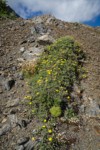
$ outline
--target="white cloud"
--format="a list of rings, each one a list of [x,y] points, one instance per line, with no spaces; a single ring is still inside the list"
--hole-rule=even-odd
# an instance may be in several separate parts
[[[26,17],[28,13],[38,11],[42,11],[46,13],[50,13],[56,17],[62,20],[70,21],[74,22],[75,21],[81,22],[88,21],[94,18],[95,16],[100,15],[100,0],[15,0],[8,0],[8,4],[18,12],[19,12],[21,16],[25,18]],[[22,5],[27,8],[27,13],[23,10],[22,9]]]

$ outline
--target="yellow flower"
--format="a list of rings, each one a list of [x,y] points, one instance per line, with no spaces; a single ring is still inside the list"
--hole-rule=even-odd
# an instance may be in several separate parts
[[[52,72],[52,70],[47,70],[47,74],[48,72],[49,76]]]
[[[51,143],[53,139],[52,138],[52,137],[49,137],[48,139]]]
[[[44,119],[44,123],[48,122],[46,121],[48,120]]]
[[[43,124],[42,128],[46,128],[45,124],[44,126]]]
[[[56,88],[56,92],[59,92],[58,88],[57,90]]]
[[[32,96],[25,96],[24,99],[31,100],[32,100]]]
[[[41,82],[43,81],[39,79],[37,82],[39,84],[43,83]]]
[[[36,138],[32,137],[32,141],[36,140],[34,139]]]
[[[39,95],[39,92],[37,92],[36,95]]]
[[[32,105],[32,102],[29,102],[29,105]]]
[[[48,133],[52,133],[52,129],[50,129],[49,128]]]
[[[70,96],[67,96],[67,99],[70,99]]]

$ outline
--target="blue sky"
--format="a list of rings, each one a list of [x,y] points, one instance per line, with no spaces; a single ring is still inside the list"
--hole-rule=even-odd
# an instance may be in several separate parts
[[[8,5],[15,10],[17,14],[18,14],[23,18],[27,19],[37,15],[46,14],[51,14],[55,16],[57,18],[65,21],[72,22],[78,22],[87,24],[93,26],[100,26],[100,0],[15,0],[6,0],[8,1]]]

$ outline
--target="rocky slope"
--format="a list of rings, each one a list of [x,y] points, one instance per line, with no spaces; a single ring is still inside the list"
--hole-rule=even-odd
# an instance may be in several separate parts
[[[66,137],[70,144],[62,149],[75,150],[99,150],[100,148],[99,141],[100,143],[100,74],[100,40],[100,33],[99,28],[94,28],[84,25],[76,23],[69,23],[61,21],[49,15],[44,15],[46,16],[37,17],[30,20],[24,20],[20,18],[13,20],[0,20],[0,123],[0,150],[11,150],[15,149],[20,150],[31,150],[34,146],[35,143],[31,140],[33,131],[39,122],[35,118],[31,118],[29,114],[29,108],[24,101],[24,97],[29,89],[29,87],[21,72],[20,66],[23,62],[25,63],[31,61],[29,60],[35,61],[39,58],[44,49],[44,46],[53,42],[59,37],[66,36],[71,36],[81,44],[82,49],[86,55],[86,61],[84,62],[84,66],[88,72],[88,77],[81,82],[81,87],[84,89],[82,94],[79,117],[80,118],[79,123],[67,125],[65,129],[61,130],[62,135],[65,130],[66,132]]]

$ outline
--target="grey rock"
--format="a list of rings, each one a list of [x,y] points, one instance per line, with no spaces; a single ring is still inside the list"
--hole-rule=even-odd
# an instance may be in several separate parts
[[[29,137],[23,137],[21,138],[17,141],[18,146],[19,145],[23,145],[29,141]]]
[[[15,67],[14,65],[12,68],[12,71],[16,71],[17,69],[16,65]]]
[[[34,148],[34,143],[31,141],[28,142],[24,145],[25,149],[26,150],[33,150]]]
[[[81,105],[79,109],[80,112],[83,113],[85,112],[85,106],[83,105]]]
[[[35,38],[32,36],[28,38],[28,42],[31,43],[35,42]]]
[[[32,35],[36,33],[35,27],[32,27],[30,28],[31,32]]]
[[[56,18],[53,16],[49,16],[51,17],[47,18],[46,24],[53,24],[53,22],[54,22]]]
[[[9,91],[14,85],[15,84],[15,80],[11,78],[9,79],[7,79],[4,84],[4,88]]]
[[[99,103],[98,105],[96,101],[91,99],[89,105],[86,110],[86,114],[90,117],[100,117],[100,110]]]
[[[60,23],[59,21],[58,26],[60,29],[64,29],[65,27],[61,21]]]
[[[25,149],[23,145],[19,145],[21,146],[17,146],[16,145],[15,150],[24,150]]]
[[[81,92],[81,91],[77,84],[74,84],[73,87],[73,91],[77,93],[78,94],[82,93]]]
[[[17,72],[19,73],[15,73],[14,76],[14,77],[19,79],[22,80],[24,79],[24,73],[22,72]]]
[[[16,127],[17,123],[18,123],[18,119],[16,115],[15,114],[12,114],[8,115],[9,120],[12,127]]]
[[[40,58],[41,53],[42,55],[43,49],[42,48],[30,47],[28,50],[23,53],[23,58],[27,60],[28,61],[32,61],[30,60],[34,61],[38,59],[39,56]]]
[[[20,99],[18,98],[17,98],[13,100],[9,100],[6,105],[6,107],[14,107],[19,105],[19,103]]]
[[[42,45],[51,44],[55,41],[55,39],[49,35],[47,34],[44,35],[37,38],[37,42]]]
[[[11,131],[11,127],[12,128],[10,124],[7,124],[3,125],[3,126],[0,130],[0,136],[4,135],[5,134],[10,131]]]
[[[25,51],[25,47],[21,47],[20,50],[21,54],[22,53]]]
[[[18,74],[18,78],[21,80],[25,79],[24,78],[24,76],[23,72],[21,72]]]
[[[35,29],[36,33],[40,34],[41,35],[45,34],[46,32],[47,34],[47,29],[45,25],[43,23],[39,23],[35,25]]]
[[[39,23],[39,24],[43,23],[43,21],[41,17],[34,17],[32,20],[32,22],[36,24]]]

